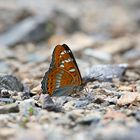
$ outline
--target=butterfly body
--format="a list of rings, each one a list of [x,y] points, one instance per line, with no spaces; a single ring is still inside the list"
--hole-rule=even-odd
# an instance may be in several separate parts
[[[81,75],[76,62],[73,55],[71,50],[70,49],[67,45],[63,44],[64,45],[57,45],[54,50],[52,56],[51,64],[50,65],[49,69],[45,74],[41,83],[42,85],[42,89],[44,94],[48,94],[51,96],[57,96],[70,94],[77,91],[81,90],[82,86],[81,88],[82,80]]]

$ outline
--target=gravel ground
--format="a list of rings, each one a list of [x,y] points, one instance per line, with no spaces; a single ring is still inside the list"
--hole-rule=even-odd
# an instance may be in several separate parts
[[[1,0],[0,3],[0,140],[49,140],[63,140],[86,140],[139,140],[140,122],[140,27],[140,4],[139,0],[113,1],[94,1],[86,0],[88,1],[78,0],[80,1],[56,0],[48,1],[42,0],[38,1],[30,0],[6,0],[8,1]],[[73,52],[83,79],[95,79],[89,80],[83,90],[73,95],[68,96],[52,97],[45,95],[39,95],[41,92],[41,81],[46,71],[48,70],[53,49],[58,44],[64,44],[68,45]]]

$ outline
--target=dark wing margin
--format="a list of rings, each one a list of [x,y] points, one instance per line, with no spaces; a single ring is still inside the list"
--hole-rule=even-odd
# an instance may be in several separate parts
[[[54,48],[53,52],[50,65],[48,70],[45,74],[41,82],[41,86],[43,94],[47,94],[48,93],[47,90],[47,85],[48,79],[47,81],[48,77],[48,76],[50,72],[54,67],[54,62],[55,58],[54,57],[55,50]]]
[[[47,93],[47,83],[48,71],[47,71],[44,76],[42,81],[41,82],[42,93],[45,94]]]
[[[76,61],[75,62],[75,58],[72,52],[70,48],[65,44],[61,45],[67,50],[70,50],[71,52],[71,53],[68,54],[72,57],[70,58],[73,58],[73,61],[78,71],[80,78],[81,80],[82,78],[82,77],[79,69]]]

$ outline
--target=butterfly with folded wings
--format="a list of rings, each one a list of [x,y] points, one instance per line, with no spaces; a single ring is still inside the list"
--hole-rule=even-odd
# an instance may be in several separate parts
[[[45,74],[41,83],[42,84],[42,88],[43,94],[48,94],[51,96],[56,96],[67,95],[82,90],[82,80],[80,72],[74,57],[70,48],[65,44],[62,45],[57,45],[54,49],[51,62],[49,69]]]

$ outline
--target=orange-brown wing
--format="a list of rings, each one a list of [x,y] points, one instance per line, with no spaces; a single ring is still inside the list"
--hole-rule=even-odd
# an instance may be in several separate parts
[[[74,85],[73,82],[74,80],[72,76],[66,71],[60,68],[55,68],[51,70],[46,73],[46,78],[44,80],[45,84],[45,88],[47,88],[46,90],[49,95],[53,95],[56,90],[60,88],[72,86]]]
[[[62,44],[64,45],[57,45],[54,50],[53,55],[52,63],[55,67],[59,67],[65,70],[71,74],[74,78],[74,82],[75,81],[74,83],[77,85],[81,85],[82,81],[81,75],[78,67],[74,57],[71,50],[70,49],[66,44]]]
[[[80,86],[82,82],[81,75],[76,62],[72,53],[68,46],[64,44],[65,45],[57,45],[54,50],[53,52],[52,59],[49,70],[46,72],[44,78],[43,76],[42,85],[43,93],[47,93],[51,95],[58,89],[68,87]]]

